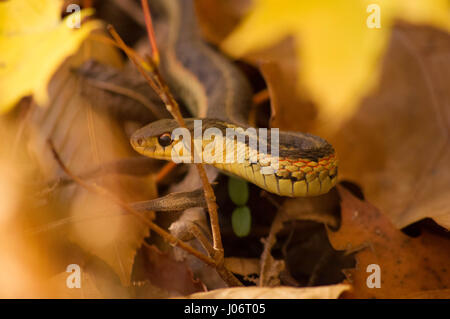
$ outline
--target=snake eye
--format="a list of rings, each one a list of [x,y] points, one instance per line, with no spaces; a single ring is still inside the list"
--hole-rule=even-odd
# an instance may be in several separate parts
[[[165,147],[171,144],[172,143],[171,134],[169,133],[164,133],[158,137],[158,141],[161,146]]]

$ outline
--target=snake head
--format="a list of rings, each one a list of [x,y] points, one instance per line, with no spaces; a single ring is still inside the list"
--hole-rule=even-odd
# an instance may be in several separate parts
[[[178,143],[183,140],[183,137],[187,137],[186,143],[190,143],[190,137],[194,135],[194,130],[195,118],[185,118],[184,120],[188,132],[186,132],[184,128],[181,128],[176,120],[170,119],[164,119],[157,121],[151,123],[138,130],[131,136],[130,141],[133,148],[139,153],[145,156],[158,159],[169,160],[173,160],[172,155],[172,148]],[[204,119],[198,123],[200,123],[202,130],[215,124],[221,124],[217,121]]]
[[[130,140],[132,147],[139,153],[149,157],[161,159],[170,160],[171,151],[173,146],[177,141],[172,139],[172,131],[180,126],[174,119],[164,119],[149,124],[136,131],[131,137]],[[186,120],[186,124],[191,125],[192,120]]]
[[[131,137],[130,140],[132,147],[139,153],[148,157],[167,160],[172,160],[172,148],[182,140],[184,136],[188,138],[185,142],[190,144],[190,138],[195,136],[194,130],[195,124],[200,124],[201,132],[208,128],[217,128],[224,132],[227,126],[227,123],[212,119],[202,119],[196,123],[197,118],[185,118],[185,124],[188,131],[185,135],[182,129],[176,120],[170,119],[165,119],[153,122],[136,131]],[[181,129],[180,131],[174,131],[177,129]]]

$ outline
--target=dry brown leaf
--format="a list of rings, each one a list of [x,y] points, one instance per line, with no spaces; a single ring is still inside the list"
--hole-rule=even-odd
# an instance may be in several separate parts
[[[450,279],[449,272],[450,256],[449,252],[450,242],[449,238],[425,232],[419,238],[411,238],[399,231],[390,223],[389,219],[370,203],[358,199],[342,186],[337,187],[342,200],[341,225],[337,232],[328,231],[330,241],[334,248],[339,250],[358,251],[355,256],[357,263],[355,269],[346,270],[346,275],[353,288],[352,293],[345,296],[356,298],[394,298],[405,297],[409,294],[446,289],[450,288]],[[367,279],[373,271],[367,273],[367,267],[372,264],[379,265],[381,271],[380,275],[381,283],[381,288],[368,288]]]
[[[271,112],[271,119],[270,126],[286,130],[299,130],[308,132],[312,129],[318,114],[318,110],[305,93],[298,90],[297,74],[294,70],[298,69],[297,65],[302,62],[297,59],[295,48],[295,44],[293,38],[286,38],[275,46],[263,51],[253,53],[247,56],[248,61],[257,61],[260,71],[266,82],[270,98]]]
[[[92,299],[109,298],[130,298],[131,294],[128,288],[123,287],[119,278],[106,263],[95,257],[82,260],[75,258],[73,255],[68,259],[74,262],[81,268],[77,269],[69,267],[66,263],[62,272],[50,278],[46,284],[52,291],[50,298]],[[79,287],[71,287],[70,284],[79,284]],[[76,282],[76,275],[79,274],[79,282]],[[71,262],[69,265],[73,265]]]
[[[427,27],[416,27],[404,25],[395,29],[385,61],[378,89],[363,102],[359,110],[337,135],[329,138],[337,150],[340,161],[339,174],[341,179],[349,179],[359,184],[367,198],[389,216],[396,226],[400,228],[426,217],[431,217],[449,229],[450,201],[450,149],[449,144],[450,128],[450,89],[449,85],[450,75],[450,34]]]
[[[98,167],[106,163],[133,156],[129,142],[117,123],[105,113],[97,112],[94,103],[80,94],[82,78],[72,71],[88,59],[94,59],[118,67],[121,63],[121,58],[116,49],[92,40],[85,43],[76,56],[67,61],[55,75],[49,85],[50,103],[46,108],[35,108],[30,116],[31,127],[29,147],[40,165],[43,180],[54,180],[61,176],[62,172],[53,158],[46,143],[48,138],[52,139],[62,159],[74,173],[81,174]],[[60,208],[56,210],[57,218],[72,217],[76,219],[102,214],[110,216],[69,224],[65,234],[76,244],[88,252],[99,257],[114,269],[124,285],[128,285],[136,251],[149,234],[147,226],[132,216],[121,215],[122,211],[105,199],[72,185],[61,190],[57,197]],[[156,196],[156,189],[153,181],[147,177],[137,177],[110,175],[94,180],[100,185],[115,193],[126,202],[150,199]]]
[[[138,263],[136,271],[138,272],[136,279],[140,281],[149,281],[152,286],[155,286],[167,292],[168,296],[178,296],[206,290],[205,289],[201,281],[193,278],[193,274],[186,262],[175,261],[169,254],[163,253],[155,246],[144,245],[141,250],[142,254],[142,263]],[[149,296],[142,296],[147,298]]]
[[[339,284],[335,285],[316,287],[301,288],[281,287],[243,287],[219,289],[213,291],[193,294],[184,297],[188,299],[337,299],[343,292],[351,289],[351,286],[346,284]]]
[[[66,282],[67,279],[70,274],[66,272],[62,272],[52,278],[48,284],[53,288],[55,293],[55,297],[63,299],[101,299],[106,297],[100,292],[92,276],[88,273],[84,274],[84,272],[80,278],[80,288],[68,288]]]
[[[234,28],[249,9],[252,1],[248,0],[230,0],[226,1],[214,0],[195,0],[196,11],[201,29],[203,34],[207,40],[215,44],[219,44]]]

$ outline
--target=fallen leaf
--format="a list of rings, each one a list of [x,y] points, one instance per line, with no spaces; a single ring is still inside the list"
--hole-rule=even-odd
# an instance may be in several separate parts
[[[51,290],[51,294],[48,298],[81,299],[93,299],[116,298],[130,298],[131,295],[129,290],[121,285],[120,279],[112,271],[106,264],[98,259],[92,258],[87,264],[81,265],[77,264],[80,268],[76,270],[79,273],[75,273],[71,268],[71,272],[66,270],[54,276],[48,280],[47,284]],[[76,283],[74,275],[79,274],[79,287],[72,287],[68,285],[68,281],[73,284]]]
[[[263,50],[277,43],[289,35],[295,37],[298,62],[297,72],[299,77],[297,90],[307,89],[313,100],[319,107],[319,116],[321,121],[336,128],[357,110],[359,100],[369,92],[376,83],[379,71],[377,63],[385,50],[393,22],[397,19],[402,19],[416,23],[427,23],[450,31],[449,2],[442,0],[417,0],[414,5],[404,0],[377,1],[381,12],[380,16],[381,28],[369,28],[366,22],[370,14],[366,12],[370,1],[360,0],[335,2],[331,1],[267,0],[254,1],[253,8],[244,20],[222,44],[223,51],[235,57],[242,57],[254,51]]]
[[[292,70],[297,70],[300,62],[297,58],[294,39],[291,37],[282,41],[277,45],[263,51],[253,53],[248,57],[253,60],[259,61],[259,69],[266,83],[270,98],[271,113],[270,126],[287,131],[291,130],[293,131],[298,130],[309,132],[315,129],[314,125],[318,118],[318,111],[317,106],[312,102],[305,89],[298,91],[298,73]],[[298,116],[300,111],[301,116]]]
[[[206,290],[200,280],[194,279],[192,271],[189,268],[186,262],[177,261],[170,256],[169,254],[161,252],[156,246],[144,245],[141,251],[142,254],[140,262],[137,266],[139,269],[135,277],[136,280],[141,281],[145,280],[149,281],[152,286],[155,286],[164,291],[166,291],[169,296],[178,296]]]
[[[60,16],[63,2],[55,0],[12,0],[0,2],[0,112],[5,112],[12,108],[22,97],[33,94],[38,103],[44,105],[48,102],[47,86],[52,76],[66,58],[76,52],[83,41],[93,29],[99,28],[100,24],[96,21],[90,21],[82,24],[81,28],[71,28],[68,22],[75,18],[76,12],[61,20]],[[91,15],[93,11],[83,11],[79,13],[83,17]]]
[[[402,24],[394,29],[388,51],[384,61],[379,86],[371,95],[364,99],[359,109],[334,136],[326,132],[326,128],[319,131],[334,145],[339,157],[339,179],[349,180],[359,185],[367,199],[381,209],[399,229],[424,218],[431,217],[443,226],[450,230],[450,138],[449,106],[450,92],[449,88],[450,70],[449,62],[450,54],[450,38],[449,34],[430,27],[420,27]]]
[[[337,299],[343,292],[351,289],[351,286],[346,284],[340,284],[336,285],[302,288],[280,287],[245,287],[231,288],[217,289],[213,291],[193,294],[183,297],[189,299]]]
[[[338,190],[341,197],[341,225],[338,231],[327,231],[331,243],[335,249],[356,252],[355,257],[357,261],[356,267],[345,271],[348,282],[352,284],[353,288],[351,293],[345,293],[348,298],[402,298],[414,293],[424,293],[435,290],[450,289],[450,276],[448,276],[450,260],[449,248],[450,244],[450,239],[427,232],[423,232],[418,238],[411,238],[399,231],[390,223],[389,219],[370,203],[358,199],[342,186],[338,186]],[[380,270],[380,288],[369,288],[367,282],[369,276],[373,274],[374,270],[367,269],[369,265],[378,265]]]
[[[101,293],[95,283],[91,275],[87,273],[81,276],[80,284],[80,288],[69,288],[66,283],[67,279],[70,274],[71,273],[63,272],[50,279],[49,285],[53,288],[55,292],[55,297],[63,299],[100,299],[105,298]]]
[[[243,15],[247,13],[251,5],[251,0],[230,0],[226,1],[208,0],[195,0],[195,7],[198,20],[203,36],[210,42],[217,45],[229,34],[230,34],[239,22]]]

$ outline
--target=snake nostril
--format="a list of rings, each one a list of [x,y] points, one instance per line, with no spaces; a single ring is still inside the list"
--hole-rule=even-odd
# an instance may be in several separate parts
[[[136,144],[139,146],[143,146],[144,142],[144,139],[143,138],[140,138],[136,139]]]

